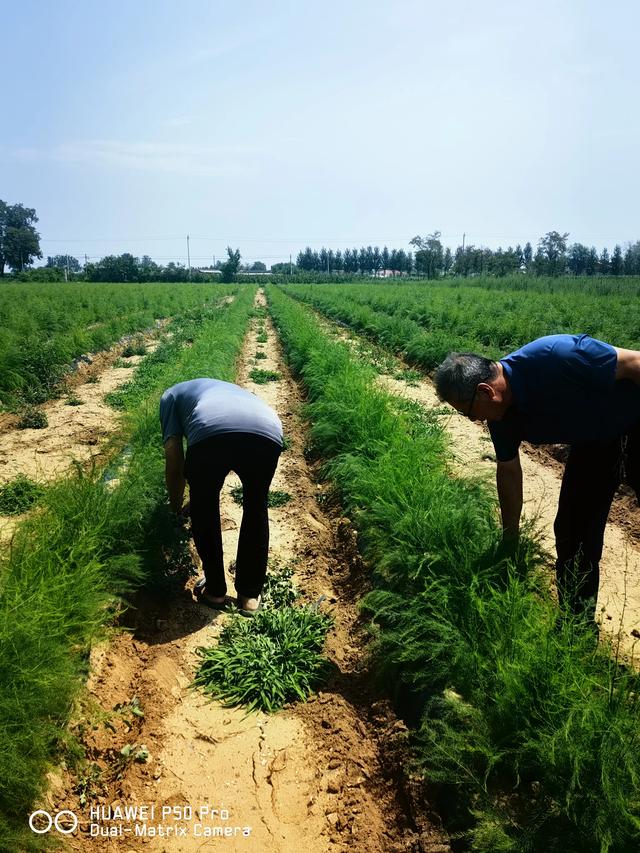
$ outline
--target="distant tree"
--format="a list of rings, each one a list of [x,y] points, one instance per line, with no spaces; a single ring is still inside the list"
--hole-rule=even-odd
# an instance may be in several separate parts
[[[146,281],[152,281],[159,280],[162,276],[162,267],[155,263],[149,255],[144,255],[139,262],[139,280]]]
[[[267,272],[267,267],[262,261],[256,261],[250,266],[249,271],[254,272]]]
[[[623,261],[622,250],[619,244],[614,247],[610,265],[610,271],[613,276],[620,276],[623,272]]]
[[[610,258],[609,253],[606,247],[603,250],[599,260],[599,271],[601,275],[606,275],[610,274]]]
[[[379,247],[375,246],[373,250],[371,260],[373,272],[377,276],[379,272],[382,268],[382,256]]]
[[[408,275],[411,275],[414,270],[415,266],[413,254],[409,251],[406,255],[406,261],[405,270]]]
[[[568,233],[561,234],[556,231],[549,231],[539,241],[538,247],[542,252],[544,259],[544,274],[552,276],[557,276],[563,274],[566,270],[566,258]]]
[[[369,268],[367,262],[367,252],[365,248],[361,247],[358,253],[358,268],[360,273],[363,274],[368,271]]]
[[[233,250],[229,247],[227,247],[227,251],[228,257],[227,261],[223,264],[222,269],[221,281],[229,283],[233,281],[240,267],[241,254],[239,249]]]
[[[596,248],[591,246],[587,253],[585,269],[585,274],[590,276],[594,275],[598,272],[599,260]]]
[[[531,271],[533,259],[533,250],[530,242],[526,242],[522,255],[524,267],[525,271]]]
[[[440,241],[441,232],[436,231],[424,238],[417,236],[410,240],[410,245],[416,246],[415,260],[416,272],[430,279],[438,277],[441,273],[443,269],[444,252],[442,244]]]
[[[390,253],[388,247],[384,245],[381,255],[382,269],[384,270],[391,269],[390,262]]]
[[[50,269],[68,270],[71,273],[80,273],[82,268],[80,263],[76,257],[71,255],[56,255],[54,256],[48,256],[45,266]]]
[[[269,271],[273,274],[286,275],[290,275],[292,271],[294,274],[300,271],[298,266],[289,262],[282,262],[280,263],[272,264]],[[293,266],[293,270],[291,269]]]
[[[22,271],[26,266],[30,266],[34,259],[42,257],[39,242],[39,234],[33,225],[39,220],[34,209],[27,208],[20,204],[10,205],[0,199],[0,276],[4,275],[6,265],[14,271]]]
[[[578,243],[574,243],[569,248],[567,256],[567,265],[569,270],[572,274],[577,276],[586,274],[589,257],[589,249],[585,245]]]
[[[337,250],[334,257],[333,262],[333,267],[336,272],[342,272],[344,268],[344,260],[343,255],[341,250]]]

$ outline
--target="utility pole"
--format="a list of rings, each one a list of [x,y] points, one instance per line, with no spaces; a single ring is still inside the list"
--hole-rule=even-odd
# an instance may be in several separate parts
[[[188,276],[190,279],[191,275],[190,252],[189,237],[188,233],[186,237],[187,247],[188,269]]]
[[[465,247],[465,243],[466,233],[463,233],[462,244],[462,252],[464,255]]]
[[[290,253],[290,275],[292,275],[292,256]]]
[[[69,256],[67,253],[66,258],[65,281],[68,282],[69,278],[70,271],[69,268]]]
[[[216,265],[216,257],[214,253],[213,258],[213,269],[215,269]]]

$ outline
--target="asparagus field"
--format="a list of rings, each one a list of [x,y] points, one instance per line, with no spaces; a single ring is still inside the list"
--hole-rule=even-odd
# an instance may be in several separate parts
[[[503,551],[495,495],[479,470],[454,468],[455,447],[443,425],[442,409],[380,387],[379,362],[399,354],[420,372],[401,369],[403,381],[418,381],[452,349],[481,351],[495,358],[541,334],[584,331],[622,347],[640,347],[639,279],[612,283],[515,279],[444,283],[267,285],[265,298],[250,285],[70,285],[56,308],[44,306],[53,290],[38,287],[30,317],[5,314],[10,343],[2,353],[13,377],[3,389],[5,405],[23,404],[33,386],[40,401],[55,387],[71,359],[172,316],[169,333],[108,399],[120,422],[102,457],[41,489],[3,554],[0,614],[0,851],[35,850],[57,840],[74,851],[196,851],[207,841],[187,818],[186,807],[224,802],[240,832],[224,839],[227,850],[383,853],[527,853],[580,850],[584,853],[626,853],[640,848],[640,682],[630,650],[604,634],[599,644],[573,621],[559,622],[540,537],[530,528],[516,554]],[[272,535],[268,607],[250,626],[233,614],[220,617],[191,599],[198,561],[185,528],[174,525],[166,500],[157,404],[166,386],[198,376],[212,376],[245,385],[280,412],[287,440],[270,503]],[[169,809],[171,834],[117,836],[103,810],[146,804]],[[226,557],[232,557],[243,493],[234,483],[221,503]],[[39,834],[28,827],[28,816],[38,809],[77,817],[68,833]],[[34,359],[38,343],[52,347],[57,374],[53,382]],[[347,324],[368,343],[341,340]]]

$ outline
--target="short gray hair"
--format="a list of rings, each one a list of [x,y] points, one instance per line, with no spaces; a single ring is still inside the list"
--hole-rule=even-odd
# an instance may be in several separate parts
[[[496,363],[485,357],[472,353],[463,353],[451,352],[433,374],[437,393],[440,399],[447,402],[471,402],[476,388],[479,383],[489,381],[497,376],[498,372]]]

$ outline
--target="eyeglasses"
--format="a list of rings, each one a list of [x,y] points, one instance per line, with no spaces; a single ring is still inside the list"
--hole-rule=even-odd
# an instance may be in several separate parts
[[[471,416],[471,412],[475,401],[478,385],[477,383],[474,388],[473,395],[472,395],[470,403],[466,412],[465,413],[465,417],[470,418]]]

